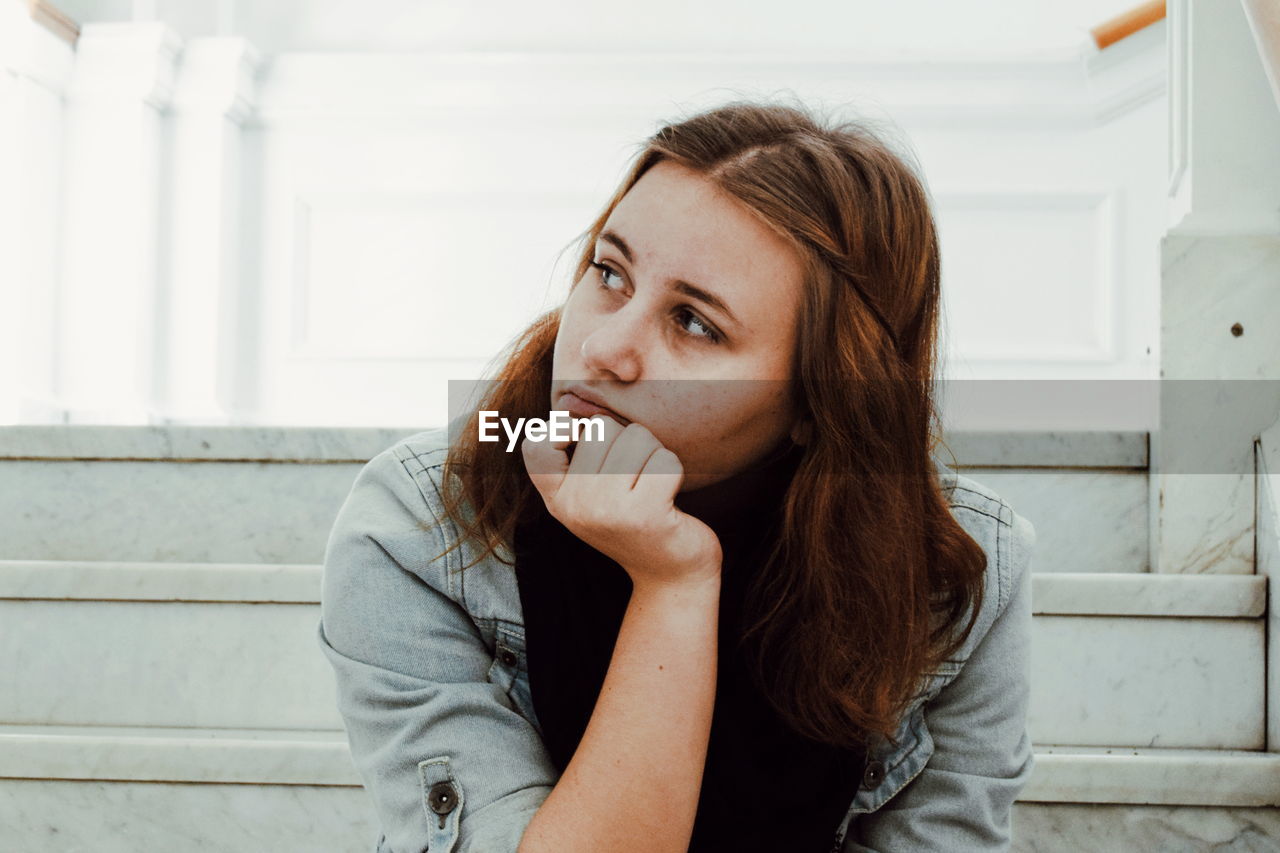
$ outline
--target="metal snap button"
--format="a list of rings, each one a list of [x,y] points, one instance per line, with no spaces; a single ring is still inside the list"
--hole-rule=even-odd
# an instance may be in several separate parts
[[[885,776],[885,766],[883,762],[879,760],[871,760],[866,766],[862,783],[863,789],[874,789],[882,782]]]
[[[446,815],[453,811],[457,804],[456,792],[452,784],[446,780],[433,785],[428,793],[427,802],[432,811],[439,815]]]
[[[504,665],[511,666],[515,666],[517,662],[517,657],[514,651],[506,648],[502,648],[499,654],[499,658]]]

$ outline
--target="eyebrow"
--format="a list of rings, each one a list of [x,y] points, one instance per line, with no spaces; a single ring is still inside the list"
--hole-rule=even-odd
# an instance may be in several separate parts
[[[726,303],[713,293],[682,279],[674,279],[669,282],[676,291],[707,304],[721,312],[742,329],[747,328],[728,307]],[[629,264],[635,265],[634,254],[626,241],[618,234],[611,230],[605,230],[600,234],[600,238],[614,245],[623,255]]]

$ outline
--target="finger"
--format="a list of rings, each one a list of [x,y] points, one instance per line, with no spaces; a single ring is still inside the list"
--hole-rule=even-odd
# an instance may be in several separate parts
[[[684,478],[684,469],[676,453],[664,447],[659,447],[648,459],[638,475],[633,491],[640,497],[665,504],[673,503]]]
[[[573,436],[590,436],[589,418],[577,417],[571,417],[571,424],[568,438],[563,441],[558,441],[554,444],[557,448],[566,450],[570,464],[579,446],[583,442],[581,438],[575,440]]]
[[[553,440],[549,438],[545,440],[558,450],[565,450],[573,446],[574,442],[572,437],[574,433],[574,423],[583,419],[570,417],[570,427],[565,438]]]
[[[641,424],[632,422],[625,427],[612,444],[600,469],[601,474],[631,475],[625,487],[631,488],[648,459],[662,445],[652,433]]]
[[[527,473],[545,502],[549,502],[558,492],[570,464],[567,452],[564,448],[555,446],[561,442],[541,441],[531,441],[526,439],[521,442],[521,449]]]
[[[602,429],[589,423],[583,423],[579,441],[575,444],[573,456],[568,469],[568,474],[593,474],[598,473],[611,445],[624,428],[619,422],[607,416],[598,414],[582,420],[587,421],[600,421],[603,425],[603,437],[599,439],[592,438]]]

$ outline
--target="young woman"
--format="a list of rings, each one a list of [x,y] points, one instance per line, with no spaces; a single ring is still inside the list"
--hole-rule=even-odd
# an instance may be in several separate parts
[[[933,392],[940,301],[938,241],[922,181],[876,134],[856,122],[828,126],[802,107],[736,102],[658,130],[586,236],[569,297],[517,340],[480,407],[452,428],[425,431],[391,446],[362,469],[337,519],[326,551],[319,642],[334,671],[352,756],[383,828],[377,851],[498,852],[1004,850],[1010,842],[1011,806],[1034,766],[1028,731],[1031,525],[995,493],[940,463]],[[493,411],[510,424],[559,410],[598,426],[592,438],[483,442],[479,411]]]

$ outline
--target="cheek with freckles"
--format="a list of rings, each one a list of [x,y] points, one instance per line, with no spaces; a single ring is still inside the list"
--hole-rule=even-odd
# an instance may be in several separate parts
[[[698,392],[699,383],[654,381],[649,387],[648,392],[632,400],[631,415],[653,433],[655,437],[662,445],[676,454],[686,466],[707,458],[708,451],[715,453],[726,435],[724,425],[721,421],[721,410],[717,403]]]
[[[750,388],[750,383],[744,383],[744,388],[736,392],[729,389],[713,393],[702,393],[683,400],[667,409],[660,428],[651,427],[666,446],[678,455],[687,466],[700,471],[716,470],[723,473],[745,466],[754,457],[766,451],[784,430],[786,412],[774,399],[763,399]]]

